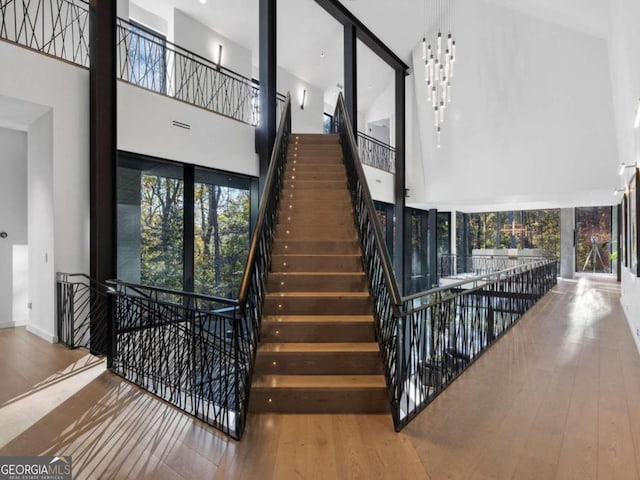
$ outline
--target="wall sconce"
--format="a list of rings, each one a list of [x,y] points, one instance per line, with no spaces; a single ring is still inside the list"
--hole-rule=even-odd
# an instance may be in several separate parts
[[[410,190],[409,188],[405,188],[404,193],[405,198],[409,198],[410,196]]]
[[[614,192],[613,192],[615,196],[618,196],[619,193],[627,191],[624,189],[615,189]]]
[[[633,165],[628,165],[624,163],[621,163],[619,171],[619,175],[622,176],[622,175],[627,168],[635,168],[637,167],[637,163],[631,164]]]
[[[306,100],[306,89],[304,89],[303,92],[302,98],[300,106],[301,111],[302,109],[303,111],[305,106]]]
[[[218,56],[217,69],[220,70],[221,66],[223,51],[223,46],[221,43],[219,46],[218,52]]]
[[[636,110],[636,114],[635,118],[634,127],[636,129],[640,128],[640,101],[639,99],[638,104]]]

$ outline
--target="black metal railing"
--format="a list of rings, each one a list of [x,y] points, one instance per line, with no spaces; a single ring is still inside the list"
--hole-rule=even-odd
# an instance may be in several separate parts
[[[390,391],[394,423],[398,423],[396,400],[399,396],[401,387],[398,383],[397,361],[398,343],[402,341],[398,336],[399,328],[401,297],[393,273],[391,261],[385,244],[379,219],[367,185],[367,180],[358,155],[358,148],[347,114],[343,96],[339,94],[333,122],[334,131],[339,134],[348,178],[348,184],[352,199],[355,220],[362,248],[364,266],[368,275],[370,290],[374,298],[374,314],[376,321],[376,332],[380,346],[385,374]]]
[[[334,130],[340,136],[351,195],[355,221],[359,234],[364,265],[372,295],[377,336],[390,397],[391,410],[396,431],[404,427],[485,349],[556,283],[556,260],[549,259],[527,264],[407,297],[400,296],[379,221],[371,198],[342,95],[340,93],[334,117]]]
[[[403,330],[398,355],[398,383],[401,387],[397,399],[397,414],[396,430],[404,427],[485,350],[556,284],[557,280],[557,265],[554,259],[546,259],[467,280],[443,287],[403,298],[401,326]]]
[[[106,351],[108,333],[107,329],[109,312],[107,307],[108,303],[109,288],[93,280],[85,274],[57,273],[57,319],[56,317],[58,341],[69,348],[86,348],[95,353],[101,353]]]
[[[497,255],[480,255],[462,256],[451,254],[440,254],[438,260],[438,277],[441,278],[465,276],[477,276],[484,275],[515,267],[534,263],[549,258],[542,256],[519,256]]]
[[[0,0],[0,39],[12,42],[51,56],[85,67],[89,67],[89,8],[88,3],[82,0]]]
[[[242,421],[244,422],[257,346],[259,340],[262,311],[266,294],[266,283],[271,264],[273,239],[278,221],[278,213],[287,157],[287,151],[291,134],[291,102],[290,95],[286,96],[284,115],[281,117],[260,202],[260,208],[242,280],[239,291],[238,300],[241,316],[249,331],[248,335],[243,338],[239,347],[247,360],[245,369],[242,373],[241,385],[244,389],[243,398],[245,400]]]
[[[238,303],[234,300],[113,281],[108,281],[115,291],[113,295],[113,342],[112,371],[146,390],[235,438],[241,436],[241,383],[247,360],[239,350],[240,338],[247,335],[245,325],[238,316]]]
[[[395,148],[359,131],[357,132],[357,140],[359,156],[362,164],[377,168],[390,173],[395,173],[395,161],[396,155]]]
[[[259,125],[259,85],[246,77],[168,41],[164,38],[123,19],[119,18],[117,22],[117,51],[118,55],[117,72],[119,79],[154,92],[162,94],[253,126]],[[284,109],[284,96],[277,93],[276,100],[278,118]]]
[[[58,274],[58,329],[60,341],[70,347],[93,345],[99,332],[107,340],[102,351],[110,351],[109,368],[115,373],[237,439],[241,438],[245,426],[267,277],[271,261],[271,246],[275,229],[291,127],[291,101],[287,95],[284,113],[281,118],[261,201],[261,206],[237,300],[203,295],[111,280],[105,286],[99,285],[84,274]],[[97,302],[95,295],[107,295],[109,302]]]

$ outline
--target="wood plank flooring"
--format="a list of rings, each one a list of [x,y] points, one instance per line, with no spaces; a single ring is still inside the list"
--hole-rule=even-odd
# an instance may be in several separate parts
[[[73,455],[75,479],[141,478],[168,479],[483,479],[640,479],[640,359],[619,304],[619,287],[612,280],[593,277],[561,282],[491,349],[399,434],[394,432],[390,415],[301,415],[251,414],[243,440],[238,443],[104,370],[104,364],[82,351],[69,351],[60,346],[48,344],[22,329],[0,330],[0,455],[53,454]]]

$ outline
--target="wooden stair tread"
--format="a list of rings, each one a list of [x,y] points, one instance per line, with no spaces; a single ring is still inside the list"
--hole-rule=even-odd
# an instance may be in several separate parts
[[[373,323],[375,318],[371,315],[270,315],[263,317],[262,323],[284,324],[289,323]]]
[[[312,271],[304,272],[306,271],[298,271],[294,272],[270,272],[270,275],[285,276],[291,277],[300,276],[304,276],[313,275],[321,277],[324,276],[334,276],[338,275],[343,276],[365,276],[364,272],[340,271],[330,272],[324,271],[320,272]],[[313,254],[314,257],[318,255]]]
[[[384,375],[255,375],[252,386],[253,389],[313,389],[336,390],[367,389],[386,389],[386,381]]]
[[[342,257],[340,258],[348,257],[356,257],[361,258],[362,254],[346,254],[348,253],[342,254],[337,253],[335,254],[332,253],[328,254],[294,254],[287,253],[285,254],[274,254],[274,256],[300,257]],[[277,239],[282,241],[286,241],[286,239]],[[349,242],[349,240],[344,240],[345,242]],[[308,240],[312,242],[315,240]]]
[[[356,298],[369,298],[370,296],[369,292],[344,292],[310,291],[302,291],[298,292],[295,291],[291,292],[281,292],[267,293],[266,298],[295,298],[312,297],[316,298],[320,297],[333,298],[331,297]]]
[[[379,346],[377,342],[360,342],[344,343],[322,342],[283,342],[279,343],[273,342],[266,342],[259,345],[258,352],[271,353],[337,353],[346,352],[351,353],[374,352],[379,352]]]

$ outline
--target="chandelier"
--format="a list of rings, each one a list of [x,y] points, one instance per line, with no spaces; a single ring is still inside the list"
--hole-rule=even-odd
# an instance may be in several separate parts
[[[454,67],[456,60],[456,43],[453,32],[453,15],[447,12],[447,22],[442,21],[445,13],[443,6],[453,0],[425,0],[425,31],[422,41],[422,56],[425,66],[425,81],[427,85],[427,99],[433,109],[434,119],[434,126],[437,137],[437,146],[440,147],[441,128],[445,118],[445,112],[451,100],[451,80],[454,75]],[[430,27],[432,32],[438,31],[437,35],[429,34]]]

